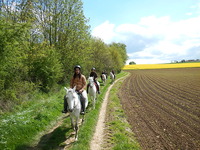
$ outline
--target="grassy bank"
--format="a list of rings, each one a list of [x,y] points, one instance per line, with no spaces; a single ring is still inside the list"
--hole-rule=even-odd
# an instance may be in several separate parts
[[[124,79],[124,77],[114,85],[110,92],[108,105],[107,108],[106,124],[105,137],[106,141],[104,143],[103,147],[107,149],[122,150],[126,149],[127,150],[136,150],[140,149],[140,147],[138,143],[134,137],[134,135],[131,130],[130,128],[131,128],[127,121],[126,122],[126,117],[125,112],[124,112],[117,94]]]
[[[60,110],[62,109],[62,105],[61,101],[58,100],[62,98],[63,94],[61,89],[59,92],[55,93],[52,95],[48,95],[39,93],[35,94],[29,102],[24,103],[20,106],[16,107],[14,111],[4,114],[1,115],[0,120],[0,149],[20,149],[25,145],[29,144],[30,142],[34,140],[36,135],[51,126],[53,126],[60,115]]]

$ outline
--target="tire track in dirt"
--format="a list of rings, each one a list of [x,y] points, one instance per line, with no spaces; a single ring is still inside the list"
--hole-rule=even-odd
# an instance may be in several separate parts
[[[174,101],[168,98],[169,94],[174,97],[173,98],[174,100],[175,98],[177,103],[177,99],[178,100],[184,102],[184,99],[179,97],[176,93],[176,95],[171,95],[171,90],[167,90],[167,87],[165,90],[161,90],[165,88],[161,86],[156,86],[156,91],[155,88],[151,88],[151,86],[147,87],[149,88],[149,92],[148,93],[144,93],[146,94],[150,97],[154,97],[152,98],[157,99],[161,98],[164,103],[163,104],[167,105],[173,110],[168,110],[170,111],[180,113],[178,114],[185,117],[180,120],[184,119],[187,124],[187,119],[192,119],[195,125],[195,122],[197,125],[198,121],[198,117],[193,115],[193,113],[190,113],[195,109],[191,109],[189,112],[185,107],[181,107],[183,106],[176,103],[175,104]],[[145,82],[147,80],[143,80],[147,86],[150,85],[152,85],[152,83],[148,84],[149,83]],[[155,96],[153,95],[157,93],[155,92],[159,93],[159,95],[155,95]],[[196,130],[199,130],[199,127],[197,127]],[[165,96],[166,94],[164,93],[167,93],[167,96]],[[156,102],[159,104],[159,101]],[[163,108],[165,108],[164,106]]]
[[[159,76],[153,76],[150,71],[144,74],[144,71],[135,71],[129,78],[125,80],[121,92],[121,96],[123,106],[125,110],[129,117],[129,122],[131,122],[134,131],[138,137],[139,141],[141,142],[141,146],[145,149],[190,149],[194,148],[195,149],[200,147],[199,140],[199,125],[200,123],[198,117],[199,113],[198,109],[193,112],[189,109],[195,108],[191,102],[186,102],[188,101],[187,97],[191,96],[192,92],[187,92],[185,88],[182,90],[177,89],[177,83],[169,82],[167,84],[165,79],[162,83],[162,78],[159,78]],[[182,100],[185,104],[190,106],[188,107],[183,107],[179,104]],[[184,96],[180,97],[180,95],[175,93],[176,91],[180,92]],[[131,107],[129,104],[127,107],[127,103],[132,104]],[[125,91],[128,90],[129,92]],[[187,111],[183,110],[186,109]]]
[[[178,126],[183,126],[186,128],[183,130],[188,129],[189,133],[191,134],[191,132],[193,132],[192,134],[195,135],[196,134],[195,129],[195,128],[191,126],[192,125],[190,120],[190,124],[188,123],[187,119],[190,119],[190,115],[189,117],[185,119],[186,115],[185,112],[181,111],[183,110],[181,109],[175,108],[177,109],[174,109],[168,112],[170,114],[172,114],[172,117],[175,118],[175,116],[178,122],[178,124],[181,124]],[[165,108],[168,108],[164,106],[162,109],[166,111],[167,109]],[[169,101],[170,99],[166,97],[166,101],[165,102]],[[198,129],[200,128],[196,128],[197,129],[196,131],[200,130]],[[171,113],[172,111],[174,113]],[[171,106],[170,108],[172,108]],[[167,89],[166,90],[167,92]]]
[[[186,116],[187,115],[193,119],[197,121],[198,119],[199,112],[197,103],[195,104],[194,104],[190,102],[189,103],[189,99],[195,99],[190,97],[192,97],[192,94],[185,96],[179,96],[179,94],[177,94],[181,91],[177,92],[175,92],[177,91],[169,88],[171,87],[168,87],[162,84],[157,84],[156,87],[157,90],[161,91],[158,93],[169,96],[170,94],[170,97],[173,97],[173,99],[169,99],[169,97],[166,102],[166,103],[170,103],[168,104],[172,106],[170,107],[174,107],[174,109],[179,109],[183,114],[184,112]],[[181,95],[184,95],[184,93],[181,93]],[[151,89],[154,90],[155,90],[155,89]]]
[[[146,93],[145,91],[144,96],[147,97],[143,99],[149,98],[149,100],[144,103],[145,107],[149,109],[149,110],[153,115],[154,110],[159,110],[160,113],[164,112],[166,117],[167,116],[173,120],[173,122],[177,122],[177,126],[181,126],[182,128],[184,125],[184,130],[190,131],[188,133],[195,135],[196,135],[196,133],[194,129],[190,127],[190,123],[188,126],[187,121],[184,121],[184,117],[183,117],[179,114],[180,112],[173,108],[168,106],[167,103],[161,103],[164,105],[159,105],[159,101],[158,103],[157,99],[162,100],[162,102],[165,102],[165,99],[160,97],[160,95],[156,95],[156,93],[150,93],[151,89],[151,84],[148,84],[147,80],[146,80],[141,77],[140,80],[141,85],[143,85],[143,90],[145,89]],[[176,127],[176,128],[168,126],[168,129],[172,130],[172,131],[177,133],[178,134],[174,134],[178,136],[180,132],[184,132],[179,130],[181,129]],[[165,119],[162,115],[162,119],[165,124],[167,124],[168,120],[169,119]],[[158,119],[159,117],[160,116],[154,113],[153,117],[157,115]],[[170,107],[173,110],[168,110]],[[154,126],[153,123],[152,126]],[[168,101],[167,97],[166,98]],[[167,107],[168,109],[166,109]],[[173,138],[175,138],[174,136]],[[177,136],[176,138],[178,138]],[[144,84],[145,83],[147,84]],[[144,86],[145,85],[147,86]]]
[[[199,101],[197,100],[196,99],[198,97],[200,97],[200,94],[195,91],[197,90],[193,91],[192,92],[191,88],[186,87],[178,85],[179,86],[173,84],[175,83],[172,82],[168,82],[170,81],[160,78],[161,79],[157,78],[150,77],[149,79],[153,82],[153,83],[158,85],[158,87],[161,86],[166,89],[171,88],[169,89],[173,89],[174,90],[169,92],[173,92],[171,94],[177,95],[178,92],[180,95],[180,97],[184,97],[182,98],[186,100],[184,101],[189,101],[187,102],[197,104],[193,102],[196,102],[194,101],[195,99],[197,103]],[[184,98],[187,97],[190,99],[188,100]],[[193,101],[191,101],[193,97],[194,98],[195,98]],[[184,94],[185,97],[181,96]],[[163,82],[160,82],[161,81]]]
[[[142,143],[143,147],[149,147],[145,144],[148,143],[153,143],[157,146],[152,146],[153,149],[159,149],[166,146],[161,145],[160,139],[157,139],[156,136],[158,135],[152,127],[153,127],[150,123],[145,121],[146,119],[146,111],[143,106],[144,105],[139,102],[143,102],[139,100],[135,101],[134,101],[136,105],[135,109],[132,109],[131,105],[129,105],[124,109],[126,110],[135,116],[136,119],[137,117],[137,122],[134,121],[136,120],[131,117],[130,119],[129,117],[129,122],[135,124],[136,128],[136,134],[143,138],[139,139],[140,141],[141,139],[145,142]],[[134,81],[134,89],[136,90],[136,94],[134,95],[138,95],[142,96],[139,89],[140,89],[139,86],[138,80],[135,80]],[[133,103],[133,101],[125,94],[126,98],[129,102],[129,104]],[[131,79],[130,78],[126,81],[124,82],[130,83],[131,81]],[[142,129],[146,131],[146,133],[142,132],[139,131]],[[135,79],[137,79],[139,76],[137,76],[137,74]],[[156,135],[154,136],[152,138],[152,135]],[[126,89],[125,90],[126,92]]]

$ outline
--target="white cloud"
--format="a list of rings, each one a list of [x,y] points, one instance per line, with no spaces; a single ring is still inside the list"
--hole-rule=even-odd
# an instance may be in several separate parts
[[[188,13],[185,14],[189,16],[193,15],[193,13],[192,12],[188,12]]]
[[[128,66],[129,62],[133,61],[137,64],[158,64],[167,63],[171,63],[171,61],[167,60],[162,60],[154,58],[152,59],[153,58],[149,59],[129,59],[126,63]]]
[[[200,58],[199,53],[200,49],[200,16],[191,18],[186,20],[183,20],[175,22],[171,21],[169,16],[160,17],[152,16],[141,18],[140,22],[136,24],[122,24],[118,26],[114,25],[107,21],[97,27],[92,31],[93,35],[101,38],[107,43],[114,41],[117,42],[124,42],[127,46],[127,50],[130,60],[135,60],[136,63],[157,63],[170,62],[173,60],[178,60],[186,58],[193,59]],[[198,55],[191,55],[192,53],[196,54]],[[191,58],[188,56],[190,53]]]
[[[92,31],[92,34],[94,37],[98,37],[104,40],[104,42],[108,43],[111,42],[112,42],[112,40],[116,35],[116,33],[114,31],[115,25],[110,23],[108,22],[110,21],[105,21],[105,22],[93,29],[95,30]]]

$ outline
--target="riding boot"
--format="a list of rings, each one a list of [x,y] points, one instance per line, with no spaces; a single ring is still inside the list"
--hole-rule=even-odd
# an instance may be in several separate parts
[[[98,94],[100,94],[99,87],[99,86],[96,81],[95,82],[97,89]]]
[[[87,84],[87,93],[88,95],[89,84]]]
[[[82,95],[82,93],[80,97],[81,105],[81,114],[84,115],[85,113],[85,99]]]
[[[67,113],[68,111],[68,105],[66,96],[64,96],[64,110],[63,108],[62,113]]]
[[[97,91],[99,95],[100,93],[100,91],[98,83],[97,85]]]

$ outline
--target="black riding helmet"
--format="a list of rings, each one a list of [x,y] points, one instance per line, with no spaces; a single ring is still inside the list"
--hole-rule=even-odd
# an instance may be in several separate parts
[[[91,70],[93,71],[94,69],[94,71],[97,70],[93,67]]]
[[[74,71],[77,67],[78,68],[81,70],[81,66],[80,65],[76,65],[74,68]]]

